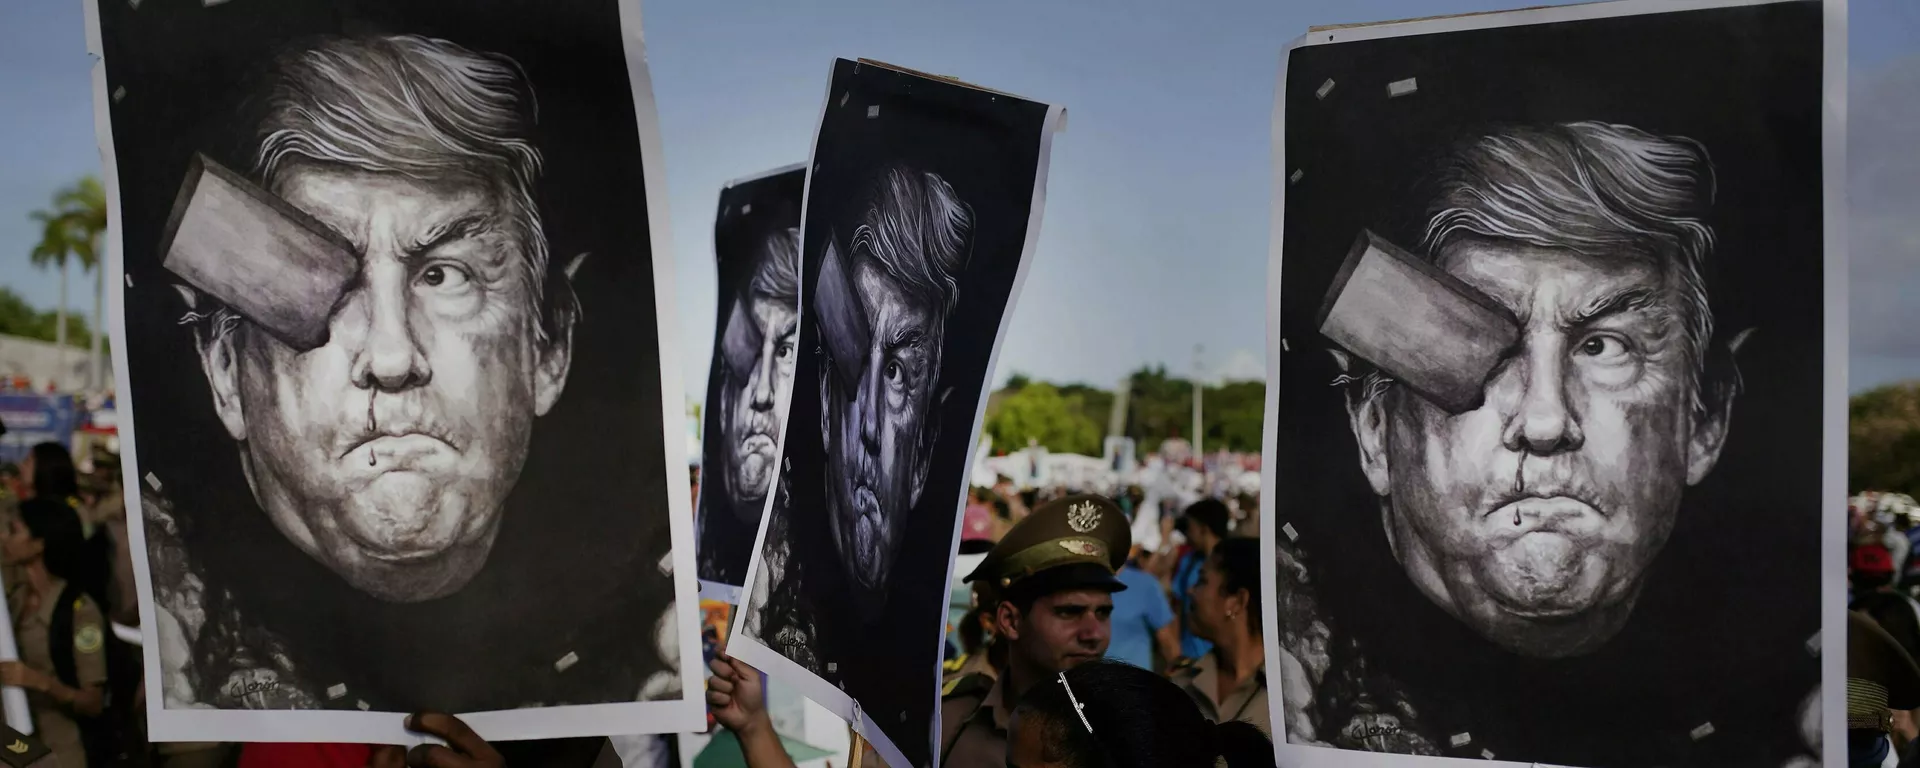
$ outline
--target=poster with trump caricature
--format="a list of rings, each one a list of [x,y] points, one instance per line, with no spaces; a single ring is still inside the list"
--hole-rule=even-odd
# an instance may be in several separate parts
[[[1050,146],[1064,109],[874,62],[839,60],[835,61],[806,184],[797,351],[776,483],[769,498],[727,651],[849,720],[889,766],[931,766],[947,597],[966,484],[996,354],[1039,230]]]
[[[1544,765],[1794,767],[1844,764],[1839,683],[1844,598],[1836,506],[1844,500],[1845,282],[1839,116],[1823,106],[1844,86],[1844,5],[1810,0],[1768,2],[1608,3],[1312,30],[1287,51],[1276,106],[1270,372],[1262,528],[1268,549],[1264,630],[1277,762],[1302,766]]]
[[[728,183],[721,191],[713,229],[718,291],[716,330],[705,409],[701,461],[704,476],[696,505],[697,563],[702,597],[736,604],[776,472],[776,458],[798,354],[800,221],[807,166],[802,163]]]
[[[504,740],[698,730],[702,724],[699,627],[669,259],[657,257],[665,211],[657,130],[634,0],[364,3],[283,0],[224,4],[88,2],[97,114],[112,218],[108,282],[122,403],[123,462],[139,591],[150,733],[155,741],[323,741],[412,744],[402,716],[424,708],[458,714],[485,739]]]

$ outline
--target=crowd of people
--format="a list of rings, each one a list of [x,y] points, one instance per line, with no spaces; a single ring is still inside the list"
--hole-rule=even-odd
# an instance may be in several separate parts
[[[1920,765],[1920,665],[1920,611],[1920,571],[1914,570],[1913,554],[1920,539],[1920,506],[1906,495],[1868,492],[1850,498],[1848,524],[1849,647],[1848,652],[1848,752],[1851,766],[1882,768]]]
[[[1137,484],[1110,498],[1063,486],[1021,489],[1002,477],[997,484],[973,488],[963,515],[961,554],[981,556],[965,577],[972,603],[950,632],[941,706],[940,765],[958,766],[1212,766],[1222,759],[1230,766],[1273,765],[1261,614],[1260,551],[1257,538],[1248,535],[1258,500],[1203,497],[1176,514],[1162,514]],[[722,655],[712,663],[708,700],[717,721],[735,733],[749,766],[764,768],[791,766],[765,711],[761,674],[742,661]],[[1155,546],[1142,546],[1132,533],[1147,514],[1157,516]],[[862,765],[883,765],[870,749],[861,755]]]
[[[1062,487],[1020,490],[1006,482],[975,489],[965,512],[962,552],[985,554],[969,577],[974,602],[952,636],[943,692],[942,765],[1172,766],[1271,765],[1257,538],[1249,536],[1254,500],[1201,498],[1174,516],[1137,484],[1111,499]],[[0,568],[18,647],[18,661],[0,661],[0,684],[26,690],[36,737],[52,751],[45,764],[66,768],[133,765],[178,768],[549,765],[587,765],[608,748],[606,738],[490,745],[453,717],[425,712],[408,719],[409,727],[445,742],[404,751],[389,746],[330,744],[151,744],[145,739],[142,661],[139,646],[126,642],[140,622],[124,502],[112,457],[98,457],[84,474],[59,443],[35,445],[21,463],[0,467]],[[749,765],[760,768],[791,765],[767,714],[758,671],[722,654],[712,664],[708,698],[715,721],[734,732]],[[1098,549],[1050,548],[1052,559],[1009,566],[1012,555],[1049,542],[1092,536]],[[670,750],[658,739],[648,748],[618,750],[625,765],[663,765]],[[1156,527],[1153,546],[1141,546],[1132,534],[1144,517]],[[883,765],[869,749],[866,765]]]
[[[967,508],[962,551],[984,554],[968,580],[975,600],[963,622],[955,628],[942,701],[943,765],[1214,765],[1217,757],[1231,766],[1271,765],[1257,539],[1247,536],[1254,500],[1202,498],[1175,515],[1136,484],[1111,499],[1062,487],[1020,490],[1005,482],[976,489]],[[442,741],[408,750],[370,745],[253,743],[153,744],[146,740],[141,649],[132,642],[140,621],[124,501],[112,457],[96,457],[84,473],[62,445],[36,444],[20,464],[0,466],[0,567],[18,646],[18,660],[0,662],[0,684],[26,690],[36,737],[52,751],[44,764],[67,768],[132,765],[183,768],[548,765],[587,765],[612,748],[607,739],[487,744],[456,718],[425,712],[409,718],[408,727]],[[722,654],[713,663],[708,698],[716,722],[734,731],[749,766],[791,766],[766,712],[759,672]],[[665,765],[670,749],[662,738],[638,748],[623,744],[617,755],[627,765]],[[1038,564],[1011,556],[1039,545],[1092,536],[1098,549],[1049,548],[1056,556]],[[1154,546],[1141,546],[1132,534],[1143,518],[1155,524]],[[1060,703],[1069,690],[1082,691],[1077,705]],[[866,765],[884,764],[868,749]]]
[[[1157,546],[1141,546],[1132,536],[1143,513],[1156,512],[1136,485],[1111,498],[1060,488],[1020,491],[1004,484],[974,489],[964,514],[962,552],[984,555],[966,576],[973,603],[951,637],[942,702],[942,766],[1255,766],[1272,764],[1258,540],[1246,534],[1256,500],[1201,498],[1174,515],[1160,514]],[[125,509],[110,458],[83,474],[63,446],[35,445],[20,464],[0,466],[0,567],[19,658],[0,662],[0,684],[25,690],[38,739],[52,751],[44,764],[66,768],[125,765],[210,768],[403,766],[587,765],[610,748],[605,738],[490,745],[455,717],[426,712],[409,718],[408,727],[443,742],[413,748],[328,744],[150,744],[145,740],[140,650],[113,630],[139,624]],[[1864,494],[1851,500],[1848,523],[1849,657],[1849,695],[1848,745],[1851,765],[1887,767],[1920,763],[1920,566],[1920,505],[1900,495]],[[711,664],[707,699],[716,722],[734,732],[748,766],[763,768],[792,766],[767,713],[761,672],[721,653]],[[620,754],[626,765],[664,765],[669,750],[662,744],[648,763]],[[870,749],[860,754],[866,766],[885,765]],[[1044,546],[1090,539],[1093,548]]]

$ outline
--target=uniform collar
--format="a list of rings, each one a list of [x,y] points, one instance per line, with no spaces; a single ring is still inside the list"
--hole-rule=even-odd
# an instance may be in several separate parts
[[[1252,697],[1256,696],[1265,684],[1264,669],[1259,670],[1242,682],[1231,692],[1226,701],[1221,701],[1217,696],[1219,676],[1220,675],[1218,650],[1205,654],[1195,662],[1193,684],[1194,688],[1211,703],[1216,713],[1221,717],[1228,717],[1233,712],[1244,708]]]

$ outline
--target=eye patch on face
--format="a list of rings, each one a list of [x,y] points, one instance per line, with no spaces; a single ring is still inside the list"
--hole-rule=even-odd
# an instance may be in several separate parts
[[[1472,410],[1481,404],[1487,379],[1519,338],[1520,324],[1513,314],[1485,294],[1369,231],[1362,230],[1328,290],[1317,323],[1324,336],[1454,414]]]
[[[724,361],[732,375],[742,382],[747,381],[758,361],[764,339],[764,335],[755,320],[747,310],[749,299],[742,296],[733,302],[722,343],[722,353]]]
[[[851,398],[858,390],[871,342],[872,334],[863,301],[852,281],[852,273],[835,244],[829,238],[812,303],[814,316],[820,322],[820,333],[827,346],[834,368],[847,397]]]
[[[308,351],[326,343],[331,312],[356,277],[358,262],[353,246],[324,224],[203,155],[194,156],[159,242],[165,268],[297,351]]]

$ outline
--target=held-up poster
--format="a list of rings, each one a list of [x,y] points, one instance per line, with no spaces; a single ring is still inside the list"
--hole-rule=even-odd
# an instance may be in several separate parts
[[[1845,635],[1837,521],[1844,498],[1845,275],[1843,179],[1844,6],[1793,2],[1607,3],[1310,31],[1287,52],[1276,105],[1270,368],[1263,531],[1270,550],[1265,621],[1277,762],[1302,766],[1536,765],[1621,767],[1843,765],[1840,670]]]
[[[798,354],[779,461],[780,475],[761,528],[728,651],[847,719],[890,766],[932,766],[947,594],[968,475],[997,351],[1039,232],[1051,141],[1065,114],[1061,108],[871,62],[835,61],[806,184]]]
[[[132,3],[88,2],[96,111],[110,204],[108,290],[125,421],[120,425],[139,589],[151,733],[154,740],[414,743],[402,716],[422,707],[459,714],[485,738],[502,740],[698,730],[702,722],[699,627],[671,275],[658,134],[635,0],[362,3],[321,0]]]
[[[800,225],[807,166],[803,163],[729,183],[721,192],[713,230],[718,283],[716,329],[705,403],[701,462],[703,479],[696,507],[697,569],[702,597],[737,604],[770,489],[774,486],[776,459],[797,359],[800,297]]]

